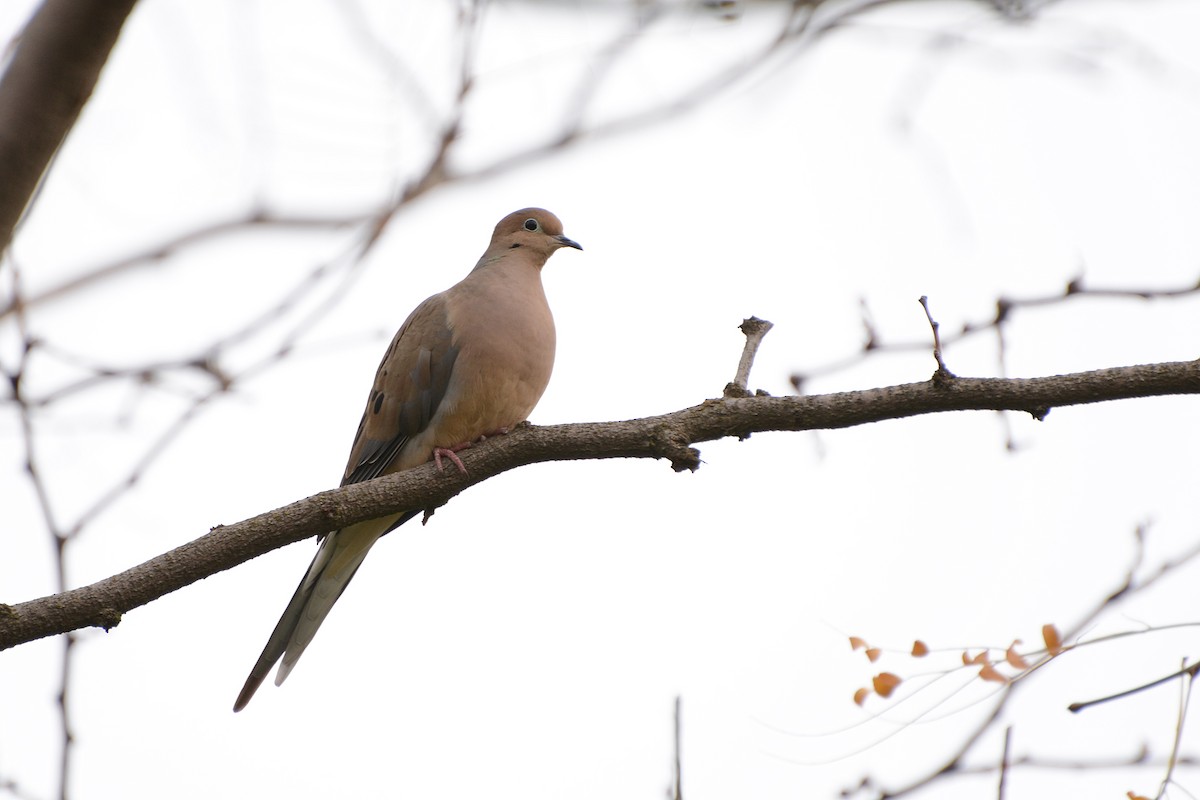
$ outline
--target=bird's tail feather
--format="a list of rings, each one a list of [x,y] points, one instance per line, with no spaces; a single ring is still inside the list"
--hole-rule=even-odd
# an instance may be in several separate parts
[[[279,620],[248,677],[234,705],[235,713],[246,706],[276,662],[283,659],[275,681],[277,686],[284,681],[378,538],[398,524],[397,518],[390,517],[365,522],[328,535],[322,542],[317,553]],[[400,522],[409,519],[409,515],[400,515]]]

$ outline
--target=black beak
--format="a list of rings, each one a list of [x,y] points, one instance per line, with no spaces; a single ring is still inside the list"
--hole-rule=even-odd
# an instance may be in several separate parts
[[[564,235],[559,235],[555,237],[555,239],[561,247],[569,247],[583,251],[581,245]]]

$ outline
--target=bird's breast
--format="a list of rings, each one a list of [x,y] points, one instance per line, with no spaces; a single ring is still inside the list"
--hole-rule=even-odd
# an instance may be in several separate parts
[[[492,292],[469,305],[473,314],[452,316],[451,323],[459,352],[444,403],[445,416],[438,427],[450,441],[436,443],[440,447],[472,440],[501,429],[508,429],[527,419],[548,385],[554,363],[555,333],[553,319],[539,281],[534,287],[505,284],[506,291]]]

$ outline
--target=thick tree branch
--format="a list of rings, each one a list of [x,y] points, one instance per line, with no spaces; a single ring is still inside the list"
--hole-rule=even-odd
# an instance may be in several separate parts
[[[833,429],[936,412],[975,410],[1020,410],[1042,420],[1052,407],[1173,394],[1200,394],[1200,361],[1131,366],[1032,379],[948,378],[876,389],[814,396],[722,398],[664,415],[619,422],[523,427],[463,453],[470,474],[440,473],[431,464],[364,483],[331,490],[229,526],[219,526],[206,535],[129,570],[85,587],[12,606],[0,605],[0,649],[88,626],[107,628],[117,625],[124,613],[209,576],[296,541],[357,522],[405,509],[438,507],[469,486],[519,466],[546,461],[613,458],[665,458],[677,470],[696,470],[701,462],[693,444],[731,436],[743,438],[754,432]]]
[[[7,248],[16,226],[52,158],[91,95],[101,71],[136,0],[46,0],[23,31],[11,61],[0,82],[0,187],[0,254]]]

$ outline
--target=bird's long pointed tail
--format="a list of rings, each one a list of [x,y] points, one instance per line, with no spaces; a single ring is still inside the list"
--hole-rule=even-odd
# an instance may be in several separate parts
[[[236,700],[233,711],[240,711],[247,705],[276,662],[282,660],[275,682],[279,686],[290,672],[376,541],[384,534],[411,518],[417,512],[407,512],[397,516],[367,521],[330,534],[322,541],[317,553],[275,627]]]

